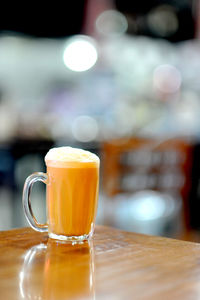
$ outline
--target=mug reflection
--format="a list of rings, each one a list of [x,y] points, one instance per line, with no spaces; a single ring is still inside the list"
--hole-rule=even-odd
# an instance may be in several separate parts
[[[73,244],[68,244],[49,239],[46,245],[42,244],[35,246],[28,250],[24,258],[24,262],[22,270],[19,275],[19,285],[21,297],[25,299],[60,299],[58,300],[67,299],[94,299],[95,295],[94,288],[94,254],[92,242],[77,243]]]

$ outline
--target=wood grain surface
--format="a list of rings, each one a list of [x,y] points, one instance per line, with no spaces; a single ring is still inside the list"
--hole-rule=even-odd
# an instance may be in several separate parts
[[[29,228],[25,228],[8,231],[0,232],[0,299],[39,299],[58,300],[69,299],[135,299],[174,300],[179,299],[183,300],[200,299],[200,244],[164,238],[130,233],[107,227],[97,226],[93,240],[89,243],[77,244],[65,244],[48,239],[47,235],[36,232]]]

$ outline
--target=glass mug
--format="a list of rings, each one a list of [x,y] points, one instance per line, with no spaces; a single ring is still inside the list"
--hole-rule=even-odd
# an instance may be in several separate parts
[[[34,230],[42,232],[48,232],[50,238],[69,241],[77,241],[88,240],[93,234],[95,218],[97,209],[99,182],[99,171],[100,159],[94,154],[85,150],[68,147],[51,148],[45,157],[45,161],[47,168],[47,173],[37,172],[39,173],[34,173],[27,178],[24,185],[22,201],[25,215],[29,224]],[[47,219],[47,224],[42,224],[38,223],[32,211],[30,197],[32,185],[37,181],[41,181],[46,184]]]

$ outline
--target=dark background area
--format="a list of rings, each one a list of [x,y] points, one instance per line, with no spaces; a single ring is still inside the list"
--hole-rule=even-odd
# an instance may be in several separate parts
[[[80,0],[78,1],[73,1],[49,3],[30,1],[22,4],[18,3],[12,4],[12,6],[10,2],[4,2],[4,8],[1,12],[0,23],[0,31],[3,32],[15,31],[16,32],[37,37],[61,37],[76,34],[80,32],[82,27],[85,9],[86,1]]]
[[[81,33],[86,15],[86,11],[90,1],[78,0],[80,1],[70,1],[63,3],[56,3],[40,4],[32,1],[22,5],[18,3],[12,5],[8,2],[4,3],[4,8],[1,12],[0,23],[0,32],[3,33],[11,31],[17,32],[21,34],[29,35],[37,37],[59,38],[76,34]],[[196,2],[187,0],[182,1],[172,0],[154,0],[148,1],[142,0],[138,1],[120,0],[115,0],[114,5],[116,9],[122,12],[129,19],[129,34],[142,35],[158,38],[162,38],[159,34],[150,28],[148,24],[148,17],[151,12],[159,9],[165,6],[173,11],[176,15],[179,25],[178,30],[174,33],[164,38],[172,42],[190,39],[194,37],[195,33],[195,27],[194,14]]]
[[[130,34],[135,33],[133,34],[152,36],[150,37],[158,38],[160,37],[158,33],[154,31],[149,28],[147,20],[149,13],[156,10],[160,9],[165,6],[172,10],[176,15],[178,20],[179,26],[178,30],[174,33],[164,38],[172,42],[190,39],[194,37],[195,31],[195,25],[194,18],[192,10],[195,5],[194,1],[182,0],[184,1],[172,0],[153,0],[149,1],[141,0],[141,1],[115,0],[116,8],[120,11],[127,15],[132,19],[136,20],[138,24],[137,28],[134,33],[130,27],[129,32]]]

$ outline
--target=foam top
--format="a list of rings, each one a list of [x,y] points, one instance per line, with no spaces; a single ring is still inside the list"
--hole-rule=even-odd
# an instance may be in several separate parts
[[[90,152],[82,149],[69,147],[67,146],[63,146],[65,147],[59,147],[50,149],[47,153],[45,157],[45,161],[48,165],[52,164],[57,165],[55,164],[63,165],[71,163],[94,163],[99,164],[99,160],[98,156],[93,153]]]

